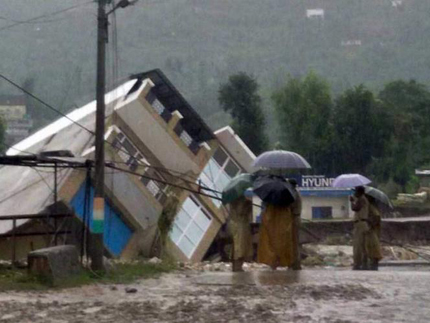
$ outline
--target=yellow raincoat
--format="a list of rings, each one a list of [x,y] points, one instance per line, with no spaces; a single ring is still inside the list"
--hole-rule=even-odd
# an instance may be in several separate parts
[[[228,227],[231,235],[233,239],[233,243],[232,260],[238,260],[240,259],[248,261],[252,260],[253,253],[251,228],[250,226],[252,215],[252,202],[247,200],[244,198],[240,198],[230,204],[230,215]]]
[[[293,234],[293,224],[294,218],[290,207],[278,206],[267,204],[262,217],[262,222],[260,228],[257,262],[263,263],[275,268],[279,266],[286,267],[286,266],[290,267],[294,261]]]
[[[368,220],[370,229],[367,233],[366,238],[366,246],[367,256],[371,259],[375,259],[380,260],[383,258],[379,238],[380,240],[381,220],[381,215],[377,207],[373,203],[369,203],[369,216]]]

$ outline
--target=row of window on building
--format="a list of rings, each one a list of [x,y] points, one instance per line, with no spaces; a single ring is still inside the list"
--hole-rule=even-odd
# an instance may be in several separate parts
[[[175,218],[170,236],[172,240],[187,257],[191,257],[210,225],[212,218],[210,214],[195,196],[191,195],[184,202]],[[148,160],[132,141],[119,128],[115,129],[116,134],[113,140],[113,145],[117,153],[131,171],[136,172],[139,170],[142,172],[140,180],[154,197],[163,205],[166,199],[166,193],[167,185],[162,182],[166,182],[162,174],[156,167],[152,166]],[[211,190],[221,192],[234,176],[238,175],[241,171],[240,167],[226,152],[223,148],[219,147],[215,152],[213,156],[208,162],[197,181],[200,185],[209,189],[207,192],[218,197],[219,199],[213,198],[212,201],[216,207],[221,207],[221,194],[215,193]],[[183,129],[180,123],[173,129],[177,135],[190,149],[193,153],[197,153],[199,146],[195,140]],[[155,96],[150,92],[147,97],[148,102],[150,102],[155,111],[167,122],[171,119],[171,114]]]

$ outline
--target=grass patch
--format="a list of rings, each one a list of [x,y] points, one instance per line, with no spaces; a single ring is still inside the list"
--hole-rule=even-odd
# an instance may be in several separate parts
[[[0,267],[0,291],[15,290],[31,290],[36,291],[54,289],[61,289],[75,287],[92,284],[124,284],[131,283],[139,279],[158,278],[161,274],[170,272],[176,269],[176,265],[171,262],[163,262],[159,264],[154,264],[141,261],[130,263],[121,263],[115,264],[115,268],[109,272],[102,275],[85,269],[78,275],[53,283],[43,277],[28,275],[26,269],[20,269]]]

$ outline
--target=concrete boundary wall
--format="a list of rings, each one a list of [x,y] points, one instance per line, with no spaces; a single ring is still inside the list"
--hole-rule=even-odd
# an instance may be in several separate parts
[[[417,218],[411,219],[406,218],[398,219],[383,219],[382,223],[381,238],[384,241],[395,244],[397,243],[424,244],[430,242],[430,218],[426,217],[421,219]],[[300,239],[302,243],[317,242],[317,237],[323,241],[329,237],[339,236],[352,237],[353,224],[353,220],[328,220],[326,221],[302,221],[303,230],[301,230],[301,237]]]

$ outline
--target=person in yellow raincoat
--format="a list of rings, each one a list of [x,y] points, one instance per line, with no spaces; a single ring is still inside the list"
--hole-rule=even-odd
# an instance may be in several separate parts
[[[295,179],[289,179],[290,184],[292,185],[295,191],[295,200],[291,206],[291,209],[294,217],[293,226],[293,258],[294,260],[292,265],[292,269],[297,270],[301,270],[301,259],[299,243],[300,241],[300,231],[301,221],[302,203],[302,199],[300,194],[297,188],[298,184]]]
[[[350,197],[351,204],[351,208],[354,212],[353,246],[353,259],[354,263],[353,268],[355,270],[367,270],[368,268],[367,244],[366,242],[367,234],[369,230],[368,220],[369,212],[369,203],[365,195],[365,190],[363,186],[357,186],[355,190],[354,196]]]
[[[263,212],[260,230],[257,257],[257,262],[269,265],[274,271],[278,267],[292,267],[294,260],[293,234],[294,226],[293,227],[294,217],[291,206],[278,206],[270,204],[266,204]]]
[[[230,215],[228,225],[229,231],[233,239],[232,257],[231,255],[232,263],[232,268],[233,272],[238,272],[243,271],[242,265],[246,261],[251,261],[253,256],[252,236],[250,223],[252,218],[252,202],[245,197],[242,197],[230,203]]]
[[[366,236],[366,249],[367,255],[370,261],[370,270],[378,270],[378,265],[379,261],[383,258],[382,252],[380,244],[381,220],[381,214],[379,210],[373,197],[368,196],[369,204],[369,219],[368,217],[369,230]]]

